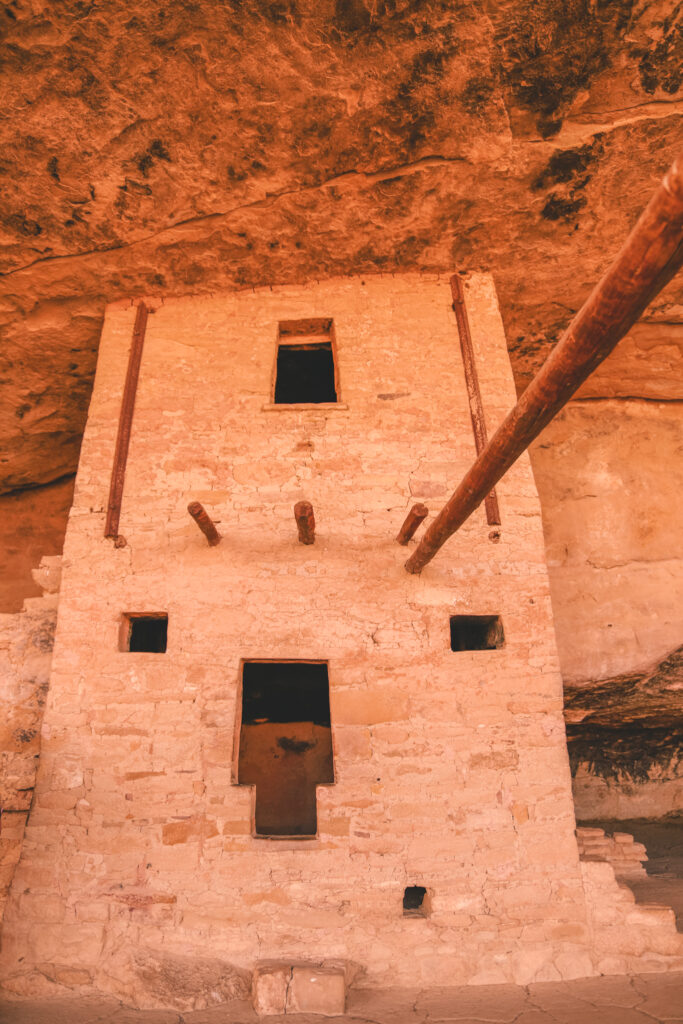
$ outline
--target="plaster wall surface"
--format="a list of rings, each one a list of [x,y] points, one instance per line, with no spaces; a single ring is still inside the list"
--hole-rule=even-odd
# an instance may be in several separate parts
[[[149,317],[137,397],[120,529],[128,544],[118,549],[103,534],[112,459],[135,310],[129,302],[109,306],[66,541],[60,609],[36,798],[6,915],[0,969],[8,990],[35,994],[43,984],[96,987],[144,1000],[149,963],[223,963],[238,991],[243,973],[264,959],[344,964],[360,985],[526,982],[579,976],[610,968],[587,908],[577,845],[539,504],[528,460],[522,457],[498,487],[502,523],[500,543],[492,543],[481,508],[420,576],[408,575],[394,535],[413,500],[439,507],[474,457],[474,444],[448,279],[423,274],[358,278],[163,302]],[[253,835],[253,788],[235,784],[241,659],[325,660],[329,668],[335,783],[317,791],[318,836],[305,840],[269,840]],[[273,408],[269,401],[279,321],[315,317],[334,319],[341,403],[329,408]],[[466,296],[489,429],[493,429],[516,399],[492,278],[474,274],[467,281]],[[507,642],[500,650],[453,653],[448,642],[450,614],[501,614]],[[167,654],[120,652],[120,622],[125,612],[168,613]],[[312,502],[319,527],[314,547],[299,546],[291,508],[302,497]],[[189,500],[202,501],[224,538],[210,549],[185,510]],[[427,888],[430,912],[426,917],[402,917],[403,890],[411,884]],[[673,962],[680,946],[668,939],[656,946],[646,970]],[[648,938],[629,948],[627,928],[620,939],[624,956],[648,954]]]

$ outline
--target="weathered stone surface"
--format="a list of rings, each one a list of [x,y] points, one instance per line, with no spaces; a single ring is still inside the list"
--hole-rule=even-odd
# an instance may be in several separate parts
[[[559,650],[565,685],[572,687],[637,671],[648,671],[682,643],[680,609],[683,604],[683,518],[678,514],[679,496],[683,488],[683,404],[612,400],[608,403],[573,403],[546,429],[533,446],[531,456],[540,495]]]
[[[565,719],[570,727],[580,724],[604,729],[621,730],[637,722],[641,728],[678,727],[683,720],[683,647],[679,647],[649,672],[627,674],[593,684],[587,684],[579,688],[568,688],[565,697]]]
[[[436,990],[403,989],[394,987],[390,990],[351,989],[347,1014],[340,1018],[340,1024],[354,1024],[357,1020],[374,1024],[424,1024],[426,1007],[438,1012],[429,1019],[472,1024],[513,1021],[517,1024],[624,1024],[652,1024],[681,1021],[680,1008],[683,997],[683,973],[601,977],[563,982],[537,983],[525,988],[495,985],[482,989],[459,987]],[[174,1012],[134,1010],[112,1001],[81,998],[68,1000],[0,1002],[0,1011],[5,1024],[108,1024],[243,1024],[256,1020],[252,1009],[245,1003],[182,1014],[182,1019]],[[316,1024],[316,1015],[297,1015],[297,1024]]]
[[[580,818],[655,816],[683,807],[683,703],[678,649],[682,639],[680,607],[683,602],[683,520],[677,512],[683,477],[680,453],[683,436],[683,406],[673,402],[607,400],[573,402],[543,433],[530,452],[541,499],[556,631],[564,681],[570,750],[575,774],[574,791]]]
[[[608,836],[603,829],[594,827],[578,827],[576,831],[579,854],[582,861],[608,862],[612,867],[618,882],[641,881],[647,877],[644,865],[648,859],[647,852],[643,844],[635,841],[632,834],[621,832],[615,832]]]
[[[77,5],[23,5],[4,16],[3,241],[3,322],[2,489],[43,482],[74,469],[91,385],[104,302],[125,295],[168,294],[294,282],[348,272],[469,268],[495,272],[518,380],[525,379],[605,268],[680,142],[681,87],[679,31],[671,0],[645,4],[507,0],[479,5],[428,0],[371,4],[365,0],[278,0],[274,3],[151,3],[142,8],[117,0],[100,13]],[[600,393],[630,393],[672,396],[669,370],[680,359],[681,282],[672,284],[626,347],[614,357]]]
[[[287,992],[286,1013],[310,1013],[329,1016],[343,1016],[345,1009],[346,981],[343,969],[295,967],[292,969],[291,980]]]
[[[0,923],[16,865],[19,859],[27,816],[32,798],[40,750],[40,732],[48,685],[57,612],[57,592],[48,593],[44,597],[28,599],[23,611],[13,614],[0,614]],[[59,578],[60,556],[43,560],[39,576],[52,579],[49,585],[53,590],[53,581]]]
[[[252,981],[252,1004],[258,1016],[280,1015],[286,1013],[287,991],[291,981],[292,969],[290,965],[276,964],[258,966],[253,972]]]
[[[565,687],[565,714],[577,817],[583,819],[602,817],[660,817],[683,808],[683,650],[679,648],[649,672],[628,674],[573,688]]]
[[[200,956],[182,956],[159,949],[137,949],[131,954],[124,952],[117,956],[104,957],[94,983],[99,989],[124,995],[127,1004],[142,1008],[173,1008],[183,1011],[202,1009],[247,998],[250,991],[250,981],[248,973],[221,959]]]
[[[21,612],[24,599],[40,596],[42,587],[32,576],[32,571],[37,568],[43,556],[61,556],[68,514],[73,495],[74,478],[69,478],[47,486],[0,496],[0,613]]]

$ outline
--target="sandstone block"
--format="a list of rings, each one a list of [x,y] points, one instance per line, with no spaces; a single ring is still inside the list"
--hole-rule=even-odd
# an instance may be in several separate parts
[[[290,966],[280,964],[259,966],[253,971],[252,984],[252,1003],[258,1016],[277,1015],[284,1014],[286,1009],[287,989],[290,982],[292,970]]]
[[[345,1006],[346,984],[343,970],[335,968],[313,968],[295,967],[292,971],[292,977],[287,994],[286,1013],[312,1013],[331,1016],[339,1016],[344,1014]]]
[[[342,724],[369,725],[381,722],[393,722],[409,718],[410,712],[408,697],[386,689],[369,691],[342,691],[331,696],[332,709],[335,722]]]

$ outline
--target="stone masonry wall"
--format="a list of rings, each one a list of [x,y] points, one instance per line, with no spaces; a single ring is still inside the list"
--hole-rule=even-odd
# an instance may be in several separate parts
[[[44,558],[40,569],[34,572],[35,581],[47,591],[43,596],[26,600],[22,612],[0,615],[0,923],[20,852],[34,787],[40,747],[40,730],[48,685],[57,612],[60,557]]]
[[[64,581],[36,799],[6,915],[0,970],[8,990],[34,993],[45,983],[106,989],[142,1005],[163,1004],[150,980],[149,964],[222,963],[223,993],[262,960],[343,962],[362,986],[548,981],[593,973],[597,963],[578,853],[539,505],[527,457],[521,458],[498,488],[503,521],[500,542],[492,544],[482,508],[419,577],[406,574],[395,534],[411,502],[422,499],[437,509],[473,459],[474,445],[448,279],[410,275],[331,280],[313,285],[166,301],[148,319],[120,528],[128,545],[116,549],[103,535],[112,456],[135,310],[126,302],[108,308],[64,556]],[[318,788],[318,835],[314,839],[273,841],[253,835],[253,791],[235,784],[241,660],[327,660],[329,669],[335,784]],[[279,319],[334,318],[341,404],[328,408],[273,408],[269,402]],[[516,398],[493,283],[480,274],[469,278],[466,294],[489,429],[499,422]],[[501,614],[507,641],[502,649],[453,653],[449,641],[449,616],[456,613]],[[166,612],[169,618],[167,654],[134,654],[118,650],[123,613]],[[298,545],[291,508],[304,497],[314,504],[319,533],[313,548]],[[225,539],[210,549],[185,510],[190,499],[203,502]],[[429,915],[403,917],[401,897],[409,884],[428,889]]]

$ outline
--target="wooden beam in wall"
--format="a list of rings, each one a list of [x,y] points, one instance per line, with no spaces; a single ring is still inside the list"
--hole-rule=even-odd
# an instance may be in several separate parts
[[[134,329],[121,405],[105,526],[105,537],[117,539],[119,535],[119,525],[127,461],[135,402],[148,314],[148,310],[144,302],[140,302],[137,307]]]
[[[453,302],[453,308],[456,318],[464,368],[473,431],[477,455],[480,455],[486,446],[488,439],[484,411],[465,301],[462,280],[456,273],[450,280]],[[488,525],[500,525],[501,521],[498,501],[495,488],[484,498],[487,521]]]

